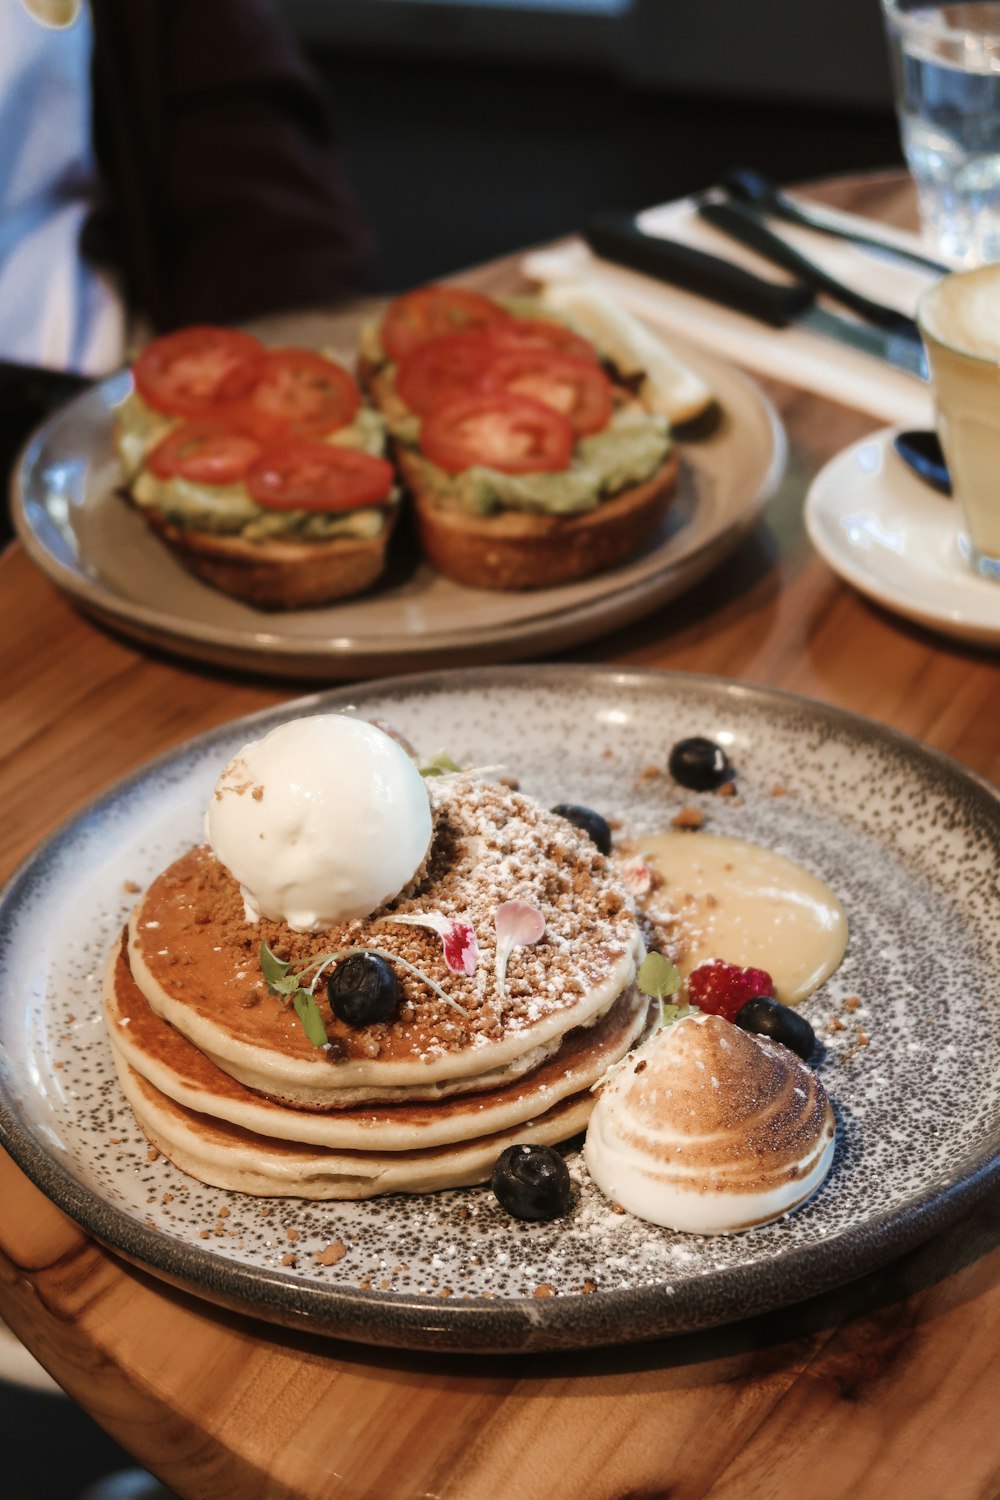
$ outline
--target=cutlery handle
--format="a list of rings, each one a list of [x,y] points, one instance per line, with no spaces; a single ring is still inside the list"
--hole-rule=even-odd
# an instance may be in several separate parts
[[[722,258],[706,253],[688,245],[642,232],[631,218],[624,216],[605,216],[590,222],[583,235],[595,253],[749,315],[774,327],[787,327],[812,305],[815,294],[807,287],[775,282],[756,276]]]
[[[720,179],[721,186],[735,199],[763,212],[820,233],[849,242],[883,255],[892,257],[938,275],[943,275],[953,268],[937,259],[871,234],[828,221],[821,213],[816,213],[792,200],[769,178],[752,168],[734,167],[722,172]]]
[[[735,202],[704,201],[698,204],[698,215],[737,241],[794,274],[816,292],[823,291],[875,326],[920,343],[920,337],[916,322],[896,310],[876,302],[841,282],[803,255],[769,228],[754,210]]]

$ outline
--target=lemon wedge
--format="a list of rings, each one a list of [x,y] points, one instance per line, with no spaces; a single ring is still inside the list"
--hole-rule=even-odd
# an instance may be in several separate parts
[[[552,282],[546,285],[541,295],[542,303],[562,316],[596,345],[602,355],[613,363],[622,376],[645,375],[639,394],[649,408],[666,416],[672,425],[688,421],[700,414],[712,403],[714,396],[708,385],[665,346],[660,339],[598,287],[586,280]]]

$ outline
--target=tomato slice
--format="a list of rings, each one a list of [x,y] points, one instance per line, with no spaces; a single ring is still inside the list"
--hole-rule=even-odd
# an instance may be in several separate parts
[[[278,510],[343,511],[380,502],[386,498],[394,481],[394,471],[390,463],[358,449],[307,440],[291,440],[266,448],[247,474],[246,481],[249,494],[261,506]]]
[[[188,327],[155,339],[145,346],[136,359],[133,370],[136,387],[145,401],[156,410],[173,416],[197,416],[208,412],[216,402],[220,385],[237,367],[260,352],[262,347],[256,338],[240,331],[209,325]]]
[[[420,445],[427,458],[449,472],[459,472],[476,464],[511,473],[564,470],[570,462],[574,436],[568,419],[547,405],[503,392],[472,396],[437,408],[422,422]]]
[[[542,349],[500,352],[486,373],[484,384],[489,391],[505,392],[539,402],[563,414],[578,437],[602,430],[610,419],[613,409],[613,395],[611,383],[604,371],[594,362]]]
[[[443,404],[475,393],[481,389],[484,375],[497,355],[497,349],[485,332],[447,334],[421,344],[400,361],[396,376],[396,389],[402,399],[411,410],[422,416]]]
[[[382,322],[380,335],[383,348],[390,358],[397,362],[427,340],[455,332],[471,332],[508,320],[510,315],[499,305],[484,295],[459,288],[428,286],[403,294],[391,303]]]
[[[276,440],[288,436],[308,438],[322,436],[348,424],[354,417],[360,405],[360,392],[351,374],[338,364],[314,351],[296,347],[262,351],[235,367],[220,385],[219,399],[241,404],[256,421],[262,435]]]
[[[512,351],[527,350],[547,350],[597,362],[599,357],[595,348],[589,340],[563,325],[545,320],[513,317],[506,322],[491,326],[488,335],[498,348]]]
[[[262,445],[249,429],[236,418],[229,414],[189,420],[172,429],[149,454],[148,465],[152,472],[161,479],[183,478],[199,484],[226,485],[240,481],[260,455]]]

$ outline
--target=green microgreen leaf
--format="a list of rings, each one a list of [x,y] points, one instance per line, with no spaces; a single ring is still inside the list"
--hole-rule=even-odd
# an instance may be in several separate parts
[[[638,970],[636,981],[639,988],[644,994],[662,1001],[680,990],[681,977],[677,968],[660,954],[656,952],[649,952]]]
[[[665,1004],[661,1002],[659,1026],[665,1026],[694,1013],[696,1009],[689,1005]]]
[[[262,941],[260,946],[259,957],[262,974],[269,992],[273,994],[278,993],[289,993],[297,987],[297,981],[292,979],[289,989],[287,981],[292,964],[280,959],[271,951],[266,942]]]
[[[329,1039],[315,997],[310,991],[298,987],[292,997],[292,1004],[302,1024],[308,1040],[316,1047],[324,1047]]]
[[[426,760],[420,762],[418,767],[421,777],[432,777],[450,773],[460,772],[461,768],[447,752],[442,750]]]

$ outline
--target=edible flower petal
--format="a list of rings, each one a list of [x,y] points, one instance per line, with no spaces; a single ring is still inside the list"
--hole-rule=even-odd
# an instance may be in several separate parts
[[[535,945],[542,937],[545,930],[545,920],[541,911],[530,903],[522,900],[514,899],[503,903],[497,908],[494,919],[497,937],[496,958],[496,971],[498,988],[501,1000],[504,994],[505,978],[509,955],[514,947]]]
[[[401,924],[425,927],[436,932],[441,936],[445,961],[450,972],[472,976],[476,971],[479,960],[479,948],[475,931],[471,923],[457,918],[448,918],[438,911],[421,914],[396,914],[388,916],[382,920]]]

